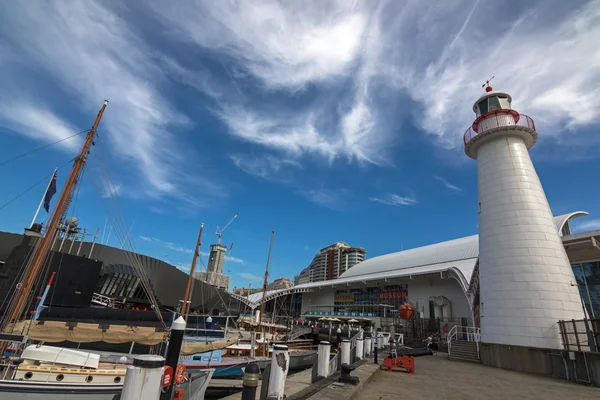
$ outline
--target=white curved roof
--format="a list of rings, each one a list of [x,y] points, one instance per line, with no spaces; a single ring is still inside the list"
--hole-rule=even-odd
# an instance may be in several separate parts
[[[460,260],[477,258],[479,249],[478,236],[475,235],[467,237],[448,241],[408,250],[389,254],[368,259],[354,266],[340,276],[342,278],[356,277],[360,276],[409,268],[431,266]],[[470,275],[465,277],[469,279]]]
[[[589,215],[589,213],[582,211],[578,211],[563,215],[555,217],[554,216],[554,221],[556,225],[557,230],[560,236],[563,236],[562,233],[563,228],[565,225],[570,219]]]
[[[406,277],[412,275],[420,275],[448,271],[454,271],[464,289],[468,287],[479,255],[479,246],[478,235],[466,237],[375,257],[364,261],[357,264],[341,275],[338,279],[301,284],[291,288],[267,292],[266,299],[291,292],[299,292],[330,285],[335,286],[388,278]],[[581,211],[575,212],[554,217],[554,221],[559,235],[565,225],[572,218],[588,215],[588,213]],[[247,298],[251,303],[258,304],[262,299],[262,293],[255,293]]]
[[[354,266],[339,277],[342,278],[365,276],[378,273],[389,272],[418,267],[424,267],[431,266],[434,273],[437,268],[437,264],[450,262],[474,258],[478,258],[479,251],[478,244],[478,235],[475,235],[467,237],[448,241],[376,257],[364,261]],[[554,217],[557,230],[560,236],[563,226],[572,218],[587,215],[586,212],[579,211]],[[470,281],[472,271],[462,271],[466,280]]]

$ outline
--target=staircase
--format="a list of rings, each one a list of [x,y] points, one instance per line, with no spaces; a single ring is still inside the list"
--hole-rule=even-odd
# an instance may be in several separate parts
[[[451,346],[448,350],[449,360],[454,361],[466,361],[480,363],[481,361],[478,354],[477,343],[468,341],[457,340],[453,340]]]
[[[479,352],[480,333],[479,328],[469,327],[454,326],[449,333],[448,350],[449,360],[454,361],[464,361],[481,363]]]

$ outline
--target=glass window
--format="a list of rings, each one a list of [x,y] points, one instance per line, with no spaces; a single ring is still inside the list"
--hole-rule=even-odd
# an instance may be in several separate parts
[[[488,99],[484,99],[486,100],[481,101],[478,105],[480,112],[481,116],[482,115],[488,112]]]
[[[488,100],[488,111],[492,111],[494,110],[501,109],[500,103],[498,98],[496,97],[490,97]]]
[[[590,317],[594,316],[598,317],[600,314],[600,261],[595,262],[579,264],[573,264],[572,267],[581,296]]]

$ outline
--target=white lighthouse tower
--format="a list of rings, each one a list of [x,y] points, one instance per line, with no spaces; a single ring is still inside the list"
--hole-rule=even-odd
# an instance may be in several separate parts
[[[580,319],[584,317],[578,289],[568,258],[554,222],[548,202],[528,151],[536,143],[538,136],[533,119],[510,108],[512,97],[504,92],[494,91],[488,82],[485,93],[472,106],[477,117],[464,136],[465,154],[478,161],[480,315],[482,343],[553,349],[562,348],[558,325],[559,320]]]

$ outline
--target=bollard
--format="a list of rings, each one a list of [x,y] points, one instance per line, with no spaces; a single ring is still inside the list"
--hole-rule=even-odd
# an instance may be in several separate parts
[[[325,378],[329,376],[330,356],[331,352],[330,343],[326,341],[321,341],[318,347],[318,365],[317,376],[320,378]]]
[[[364,339],[364,343],[365,355],[368,356],[371,354],[371,337],[367,337]]]
[[[171,332],[167,351],[165,364],[173,369],[173,372],[176,373],[179,362],[180,352],[186,326],[186,322],[183,317],[179,316],[171,325]],[[169,400],[172,398],[173,384],[171,381],[171,384],[162,390],[160,397],[161,400]]]
[[[150,355],[141,355],[134,358],[132,365],[127,367],[126,374],[121,395],[121,400],[158,400],[160,397],[163,372],[165,360],[162,356]]]
[[[256,393],[259,380],[260,370],[257,364],[254,363],[247,366],[243,375],[243,388],[241,398],[241,400],[256,400]]]
[[[362,360],[364,357],[364,342],[362,338],[358,338],[356,342],[356,357],[358,360]]]
[[[378,364],[378,346],[377,342],[375,342],[374,349],[374,363],[377,364]]]
[[[270,377],[267,395],[267,399],[272,400],[281,400],[284,398],[285,382],[289,368],[290,355],[289,355],[288,346],[282,345],[274,345],[273,347]]]
[[[345,365],[349,365],[351,364],[350,359],[350,354],[351,346],[350,341],[346,339],[342,341],[341,348],[341,361],[342,365],[347,364]]]

